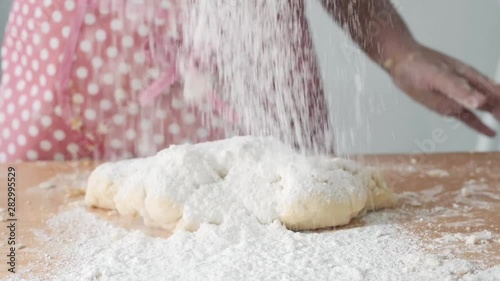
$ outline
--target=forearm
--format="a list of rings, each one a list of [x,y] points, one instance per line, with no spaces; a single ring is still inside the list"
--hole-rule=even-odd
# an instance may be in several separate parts
[[[351,36],[354,41],[376,62],[384,67],[389,68],[394,61],[409,54],[416,44],[411,33],[405,23],[389,0],[320,0],[328,12]]]

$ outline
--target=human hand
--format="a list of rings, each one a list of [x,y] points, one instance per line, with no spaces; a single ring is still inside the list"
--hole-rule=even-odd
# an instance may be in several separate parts
[[[385,61],[384,66],[388,71],[396,84],[412,98],[432,110],[442,115],[456,118],[477,131],[490,137],[495,136],[495,132],[487,126],[474,114],[473,110],[479,110],[491,113],[500,121],[500,87],[496,85],[489,79],[471,67],[455,59],[423,46],[416,44],[400,58],[389,59]]]

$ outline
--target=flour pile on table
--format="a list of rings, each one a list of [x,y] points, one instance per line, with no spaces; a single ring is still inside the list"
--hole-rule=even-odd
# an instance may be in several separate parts
[[[118,228],[90,213],[84,208],[76,208],[60,214],[48,221],[51,231],[37,234],[45,247],[38,264],[50,273],[43,276],[28,273],[24,275],[27,280],[167,280],[218,280],[334,280],[338,281],[369,280],[377,281],[396,280],[408,281],[415,280],[457,280],[461,276],[466,280],[495,281],[500,275],[500,266],[484,272],[475,272],[476,267],[467,261],[452,259],[442,256],[424,254],[420,249],[420,243],[410,234],[390,224],[393,218],[387,219],[387,215],[382,212],[368,214],[365,218],[367,225],[359,228],[338,230],[319,233],[299,233],[290,231],[277,223],[263,225],[255,220],[246,220],[239,224],[224,224],[217,226],[203,223],[197,232],[178,231],[167,239],[150,237],[138,231],[131,232]]]
[[[347,224],[352,218],[372,210],[392,206],[394,202],[393,195],[380,174],[373,170],[364,168],[352,161],[322,157],[305,157],[273,138],[259,137],[236,137],[226,140],[189,145],[172,146],[152,157],[104,164],[97,168],[89,178],[86,199],[87,205],[110,209],[115,209],[122,215],[142,216],[147,226],[161,227],[175,231],[179,229],[196,230],[204,223],[221,224],[225,222],[237,225],[247,216],[253,217],[263,224],[270,224],[277,219],[293,230],[317,229]]]

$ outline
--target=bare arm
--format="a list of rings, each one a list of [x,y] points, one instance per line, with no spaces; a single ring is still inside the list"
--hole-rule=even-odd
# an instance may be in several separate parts
[[[443,115],[457,118],[476,130],[486,135],[492,136],[496,133],[482,123],[471,110],[482,110],[492,113],[500,122],[500,87],[496,86],[492,81],[474,69],[453,58],[421,45],[415,40],[405,23],[389,0],[320,0],[327,11],[351,36],[354,41],[363,49],[370,58],[385,68],[396,84],[412,98],[432,110]]]
[[[375,61],[381,65],[388,64],[393,60],[403,56],[415,48],[416,43],[410,31],[405,23],[389,0],[320,0],[331,16],[349,33],[354,41]]]

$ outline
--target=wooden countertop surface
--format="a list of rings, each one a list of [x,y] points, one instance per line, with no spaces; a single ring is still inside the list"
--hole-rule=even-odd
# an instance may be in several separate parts
[[[452,233],[469,237],[476,232],[487,231],[492,232],[493,238],[483,243],[488,244],[479,251],[461,239],[442,242],[444,247],[449,247],[455,256],[488,266],[500,265],[500,152],[487,154],[454,154],[366,156],[358,159],[370,165],[380,167],[386,176],[386,180],[401,197],[401,206],[388,212],[400,212],[393,223],[413,232],[424,242],[430,239],[442,238]],[[39,162],[35,163],[23,163],[10,165],[16,169],[16,242],[26,246],[16,251],[16,269],[21,270],[31,263],[36,263],[42,249],[33,234],[33,229],[44,229],[45,221],[72,202],[82,200],[82,195],[74,191],[83,186],[59,186],[49,189],[40,188],[39,184],[57,175],[66,174],[92,170],[93,165],[89,163],[71,163]],[[162,230],[146,228],[139,223],[132,224],[127,220],[100,210],[90,210],[118,225],[132,229],[140,229],[153,236],[167,237],[168,233]],[[10,222],[2,220],[0,234],[0,278],[12,276],[7,270],[8,239],[9,231],[7,227]],[[7,209],[7,183],[8,165],[0,165],[0,179],[1,185],[0,208]],[[362,227],[363,222],[358,220],[346,227]],[[9,216],[5,211],[1,213],[4,220]],[[432,253],[435,249],[430,248],[426,250]]]

